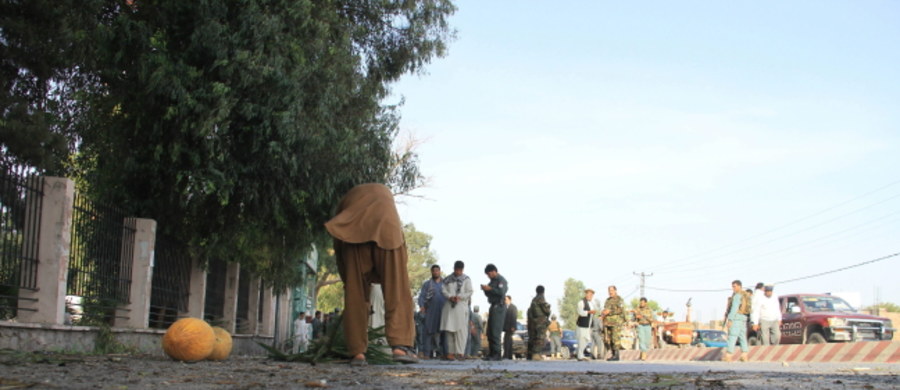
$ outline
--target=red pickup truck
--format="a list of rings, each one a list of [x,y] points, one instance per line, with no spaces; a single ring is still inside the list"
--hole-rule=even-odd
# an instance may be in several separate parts
[[[793,294],[779,297],[782,313],[781,344],[812,344],[832,342],[891,340],[896,329],[888,318],[858,313],[844,300],[837,296],[822,294]],[[759,336],[751,330],[748,334],[752,345],[759,344]]]

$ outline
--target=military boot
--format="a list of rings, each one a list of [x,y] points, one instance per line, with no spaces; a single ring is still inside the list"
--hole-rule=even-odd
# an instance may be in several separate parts
[[[617,350],[613,350],[612,352],[612,356],[606,361],[619,361],[619,351]]]

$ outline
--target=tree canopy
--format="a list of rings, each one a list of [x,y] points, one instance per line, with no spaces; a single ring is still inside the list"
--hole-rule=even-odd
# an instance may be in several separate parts
[[[563,297],[558,301],[559,313],[559,317],[563,325],[567,329],[573,329],[576,327],[577,313],[577,305],[584,297],[585,286],[583,282],[570,277],[564,283],[564,290]]]
[[[157,219],[160,232],[185,241],[196,258],[234,261],[278,286],[296,281],[293,265],[312,241],[320,240],[337,201],[352,186],[366,182],[387,183],[400,193],[416,186],[420,178],[416,156],[391,153],[399,118],[398,107],[384,104],[391,83],[407,72],[420,72],[434,57],[441,56],[453,34],[446,19],[456,10],[450,0],[360,2],[355,0],[140,1],[95,0],[84,2],[2,2],[0,26],[0,103],[4,103],[0,140],[5,159],[28,163],[45,172],[71,172],[93,199],[118,206],[134,216]]]

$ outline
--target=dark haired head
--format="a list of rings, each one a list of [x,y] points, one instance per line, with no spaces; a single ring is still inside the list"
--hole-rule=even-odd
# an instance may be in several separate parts
[[[432,265],[430,269],[432,270],[432,271],[436,269],[440,270],[442,268],[439,265],[435,264],[433,265]]]
[[[647,298],[643,297],[641,297],[640,300],[642,302],[647,302]]]
[[[739,280],[734,280],[732,283],[732,285],[742,286],[742,282]]]
[[[536,293],[539,294],[544,294],[545,290],[544,286],[540,285],[538,285],[536,289]]]
[[[454,269],[464,269],[464,265],[463,261],[459,260],[457,260],[454,264]]]
[[[494,264],[490,263],[486,265],[484,272],[486,273],[494,271],[497,271],[497,267]]]

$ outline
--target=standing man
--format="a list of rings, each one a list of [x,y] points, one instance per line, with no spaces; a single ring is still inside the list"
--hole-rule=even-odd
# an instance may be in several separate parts
[[[595,293],[591,288],[584,291],[585,296],[582,301],[578,303],[577,308],[576,332],[577,342],[577,347],[576,356],[579,361],[587,361],[584,355],[584,351],[591,338],[591,327],[593,318],[596,311],[593,301],[593,297]]]
[[[591,328],[591,354],[594,360],[602,359],[605,356],[606,350],[603,338],[604,333],[602,320],[600,316],[593,316]]]
[[[366,365],[365,355],[368,345],[368,296],[371,282],[382,283],[385,303],[385,334],[392,351],[393,360],[402,363],[417,363],[411,349],[414,337],[412,300],[407,270],[408,254],[398,213],[390,189],[384,185],[372,183],[359,185],[351,189],[339,203],[336,216],[325,224],[326,229],[334,238],[334,250],[339,273],[344,285],[344,302],[343,331],[352,365]]]
[[[439,356],[443,354],[443,344],[440,332],[442,310],[445,302],[445,297],[443,294],[443,282],[440,266],[435,264],[431,268],[431,279],[425,281],[421,287],[418,299],[418,304],[421,312],[425,314],[425,325],[423,329],[424,338],[422,351],[426,360],[432,358],[436,347]]]
[[[506,312],[505,314],[503,342],[503,358],[512,360],[514,355],[513,352],[513,335],[517,329],[517,315],[518,317],[517,307],[512,302],[511,296],[507,295],[505,298]]]
[[[546,301],[544,296],[545,288],[540,284],[536,289],[536,295],[533,299],[527,313],[527,330],[529,339],[528,344],[528,355],[531,360],[543,360],[542,352],[546,341],[547,326],[549,325],[550,305]]]
[[[640,298],[639,308],[633,313],[637,322],[637,334],[640,352],[640,360],[646,361],[647,356],[647,352],[650,348],[652,340],[652,326],[655,321],[655,316],[652,310],[648,305],[648,301],[645,297]]]
[[[482,318],[479,312],[480,310],[479,306],[475,305],[469,317],[470,334],[467,353],[470,358],[477,358],[481,349],[481,335],[483,331],[483,327]]]
[[[624,300],[618,295],[616,286],[608,286],[608,292],[609,296],[605,302],[603,313],[603,320],[607,349],[611,351],[612,355],[607,361],[619,361],[620,337],[621,327],[625,324],[626,320],[625,315],[625,307]]]
[[[755,297],[752,303],[754,308],[751,313],[751,322],[753,325],[753,330],[760,334],[762,345],[779,345],[781,333],[780,329],[782,322],[782,314],[778,298],[773,296],[773,286],[768,285],[764,287],[764,294],[757,303]]]
[[[562,342],[561,344],[562,331],[561,327],[558,321],[556,315],[551,315],[551,321],[548,327],[549,334],[551,345],[550,350],[550,354],[551,358],[557,358],[561,357],[561,352]]]
[[[734,280],[732,284],[733,295],[729,298],[726,313],[725,324],[728,334],[726,352],[723,356],[722,360],[726,362],[731,361],[731,355],[735,350],[736,343],[739,342],[743,353],[741,354],[740,361],[745,362],[749,352],[749,348],[746,334],[748,315],[751,311],[751,298],[750,294],[744,291],[740,280]]]
[[[324,325],[322,318],[322,311],[317,310],[314,317],[312,321],[313,337],[313,341],[319,338],[323,335]]]
[[[487,285],[482,284],[481,288],[484,292],[490,304],[489,314],[487,327],[489,346],[489,355],[484,359],[498,361],[502,359],[501,354],[501,336],[506,316],[506,308],[504,301],[508,287],[506,279],[499,274],[496,266],[492,264],[488,264],[485,268],[485,274],[489,277],[490,281]]]
[[[454,264],[454,272],[443,281],[442,291],[446,299],[441,316],[441,331],[445,332],[447,350],[446,360],[464,360],[466,352],[466,343],[469,338],[469,313],[470,302],[473,290],[470,278],[464,274],[464,263],[457,260]]]

